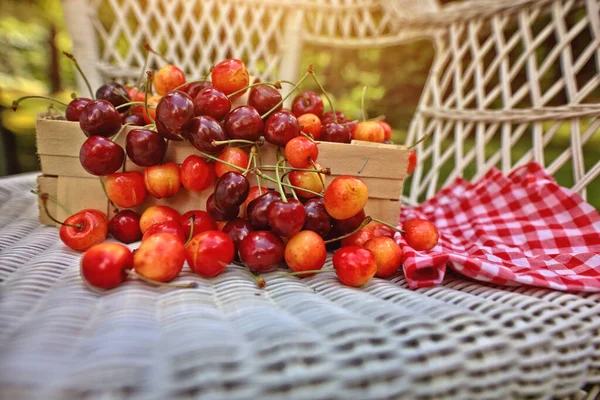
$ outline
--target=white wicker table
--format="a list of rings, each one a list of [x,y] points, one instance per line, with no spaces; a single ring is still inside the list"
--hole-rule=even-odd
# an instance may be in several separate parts
[[[475,399],[546,398],[551,396],[594,399],[598,397],[600,376],[600,294],[575,295],[544,290],[496,288],[449,276],[443,286],[412,291],[400,276],[390,281],[375,279],[362,289],[343,287],[331,273],[307,279],[277,278],[281,270],[265,275],[267,288],[258,290],[246,270],[230,265],[220,277],[207,281],[186,271],[179,280],[197,280],[199,289],[172,290],[152,287],[132,281],[102,295],[86,288],[78,275],[80,255],[61,244],[55,228],[38,224],[36,198],[27,192],[35,186],[35,173],[0,180],[0,399],[18,399],[420,399],[463,398]]]

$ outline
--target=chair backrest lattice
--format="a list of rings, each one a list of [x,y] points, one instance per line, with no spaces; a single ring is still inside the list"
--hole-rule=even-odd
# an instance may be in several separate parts
[[[528,0],[506,1],[478,0],[446,5],[440,12],[415,17],[409,22],[417,26],[427,23],[436,25],[438,29],[434,35],[436,54],[429,78],[410,128],[408,142],[413,144],[426,134],[431,138],[417,145],[420,162],[415,171],[409,191],[409,202],[417,203],[434,195],[438,190],[460,176],[477,179],[495,167],[506,173],[532,160],[543,165],[553,174],[573,176],[561,183],[586,197],[586,187],[592,182],[600,184],[600,153],[596,149],[600,139],[600,104],[595,104],[600,98],[600,4],[593,0]]]

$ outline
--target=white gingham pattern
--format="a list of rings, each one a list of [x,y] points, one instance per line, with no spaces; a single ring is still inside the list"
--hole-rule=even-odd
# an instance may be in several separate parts
[[[440,233],[440,242],[431,252],[417,252],[408,246],[398,234],[396,240],[402,245],[404,254],[403,269],[411,288],[431,286],[442,282],[447,264],[460,273],[473,279],[505,285],[530,285],[564,291],[600,292],[600,214],[578,195],[560,186],[537,163],[530,163],[513,171],[509,176],[503,176],[499,170],[492,170],[476,183],[470,183],[460,178],[452,185],[441,191],[433,198],[419,206],[402,208],[401,222],[416,217],[426,218],[436,225]]]

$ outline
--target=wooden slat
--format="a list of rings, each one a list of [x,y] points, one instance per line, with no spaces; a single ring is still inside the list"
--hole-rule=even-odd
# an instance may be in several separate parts
[[[38,191],[41,193],[47,193],[54,198],[57,198],[57,190],[58,178],[41,175],[37,178]],[[39,222],[43,224],[53,226],[57,225],[49,218],[43,208],[41,200],[38,199],[39,218]],[[49,200],[47,203],[49,211],[51,215],[56,216],[57,212],[57,204]]]
[[[365,207],[365,213],[370,216],[387,222],[395,225],[398,223],[399,219],[401,205],[400,201],[396,201],[381,199],[370,199]]]
[[[65,206],[69,210],[74,213],[86,209],[96,209],[105,213],[108,211],[108,200],[102,189],[99,178],[80,178],[59,176],[57,180],[57,197]],[[69,216],[60,206],[56,211],[56,218],[62,221]]]

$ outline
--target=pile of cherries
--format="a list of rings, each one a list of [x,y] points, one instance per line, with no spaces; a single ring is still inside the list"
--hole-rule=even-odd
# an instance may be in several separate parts
[[[337,277],[346,285],[361,286],[375,276],[386,278],[397,272],[402,260],[402,250],[393,238],[399,231],[414,250],[431,250],[437,243],[439,235],[434,225],[422,218],[405,222],[403,230],[365,215],[364,208],[368,200],[368,188],[360,178],[340,175],[325,187],[325,176],[331,172],[318,164],[318,141],[349,142],[353,139],[381,142],[389,141],[392,129],[383,121],[349,121],[340,111],[325,112],[320,94],[305,91],[294,97],[291,110],[282,109],[285,98],[280,94],[281,82],[250,84],[250,77],[242,60],[229,59],[216,64],[210,72],[211,80],[186,82],[185,74],[174,65],[166,65],[155,74],[149,72],[142,88],[127,88],[117,83],[107,83],[96,91],[94,98],[75,98],[66,107],[66,120],[77,121],[87,138],[80,150],[80,163],[86,171],[101,178],[106,194],[116,210],[110,219],[100,211],[84,210],[74,214],[61,223],[60,238],[68,247],[84,252],[81,264],[82,277],[90,286],[107,289],[117,286],[130,275],[152,282],[169,282],[179,275],[186,260],[192,270],[206,278],[217,276],[231,263],[242,265],[251,271],[259,284],[265,283],[257,274],[271,271],[285,262],[295,275],[306,276],[321,272],[329,250],[341,245],[332,258]],[[214,187],[203,208],[181,213],[168,206],[150,206],[140,215],[130,209],[141,205],[148,195],[158,198],[174,197],[182,188],[197,193]],[[198,151],[179,164],[164,161],[169,141],[188,141]],[[279,147],[276,165],[262,165],[259,150],[265,141]],[[134,252],[120,243],[104,242],[108,233],[123,243],[142,242]],[[126,133],[125,150],[114,141],[127,125],[137,126]],[[144,168],[143,173],[124,170],[126,156],[135,164]],[[249,90],[247,103],[233,108],[232,103]],[[293,89],[297,89],[309,75],[320,85],[311,67]],[[417,161],[413,151],[409,163],[409,174]],[[266,189],[267,180],[277,186],[277,190]],[[44,207],[50,198],[45,194],[40,194]]]

